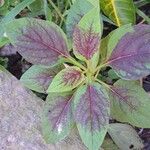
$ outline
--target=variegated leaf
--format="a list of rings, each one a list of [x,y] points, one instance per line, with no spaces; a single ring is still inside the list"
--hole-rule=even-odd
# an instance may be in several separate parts
[[[21,82],[27,87],[32,90],[40,93],[46,93],[47,90],[51,82],[58,72],[63,68],[62,66],[58,66],[50,68],[45,67],[38,65],[34,65],[28,69],[22,76],[21,78]]]
[[[72,94],[68,93],[64,93],[60,94],[56,93],[54,94],[52,94],[48,95],[45,106],[44,112],[42,116],[42,124],[43,134],[45,138],[45,139],[48,143],[52,143],[57,142],[63,139],[68,135],[74,124],[72,110]]]
[[[89,11],[91,10],[93,6],[92,5],[91,3],[86,0],[76,0],[69,10],[66,22],[66,27],[67,33],[70,39],[71,37],[72,39],[73,33],[73,32],[76,26],[84,15]]]
[[[107,92],[105,91],[104,87],[97,83],[92,83],[90,84],[81,86],[77,91],[75,95],[74,102],[74,117],[82,140],[87,147],[91,150],[98,150],[103,141],[106,134],[109,122],[109,104]]]
[[[145,128],[149,128],[150,126],[150,120],[146,118],[150,118],[150,109],[149,111],[150,103],[150,98],[149,96],[139,84],[138,82],[134,81],[128,81],[120,80],[118,81],[117,81],[111,91],[109,96],[111,100],[111,114],[113,118],[121,122],[127,122],[135,126]]]
[[[81,70],[77,67],[70,67],[66,68],[61,71],[56,75],[52,81],[52,82],[49,87],[47,91],[48,93],[51,92],[59,92],[57,91],[62,92],[70,91],[72,90],[81,84],[85,79],[84,75]]]
[[[133,0],[118,0],[120,1],[116,0],[100,0],[100,2],[101,8],[106,15],[118,26],[119,26],[131,23],[134,24],[136,19],[136,13],[135,9],[136,10],[134,5]]]
[[[7,35],[10,40],[18,50],[19,53],[28,61],[34,64],[46,65],[47,66],[52,66],[57,63],[58,63],[60,57],[68,57],[69,55],[68,49],[67,40],[64,33],[63,32],[58,26],[50,22],[38,19],[21,18],[13,21],[6,26],[6,31]]]
[[[142,24],[144,25],[138,25],[134,26],[134,32],[128,33],[123,36],[119,42],[116,47],[113,51],[109,59],[106,63],[112,67],[121,78],[129,80],[134,80],[139,79],[149,74],[150,72],[150,25],[146,25]]]

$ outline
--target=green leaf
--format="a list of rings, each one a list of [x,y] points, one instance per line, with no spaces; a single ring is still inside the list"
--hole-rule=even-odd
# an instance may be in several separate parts
[[[125,25],[123,24],[128,24],[130,23],[135,24],[135,19],[136,19],[135,15],[136,13],[134,5],[133,0],[119,0],[121,1],[115,0],[100,0],[101,9],[102,9],[105,14],[106,15],[118,26]]]
[[[20,13],[21,9],[22,10],[36,0],[25,0],[20,3],[7,14],[2,20],[0,24],[0,30],[1,28],[0,33],[0,38],[2,38],[4,33],[5,29],[4,29],[6,24],[10,22],[14,19],[16,15]]]
[[[100,48],[101,62],[104,62],[108,60],[111,55],[112,52],[117,45],[119,41],[125,34],[129,32],[133,32],[134,30],[134,29],[131,24],[126,24],[128,25],[124,25],[111,32],[110,34],[103,39],[102,39],[101,43]]]
[[[83,142],[88,148],[90,150],[98,150],[102,143],[107,132],[107,130],[109,123],[109,104],[107,92],[105,90],[103,86],[97,83],[90,83],[92,84],[84,85],[83,85],[76,91],[74,99],[74,116],[77,127],[79,131],[79,133]]]
[[[111,107],[111,114],[113,118],[121,122],[127,122],[135,126],[145,128],[149,128],[150,126],[150,120],[147,118],[150,118],[150,98],[149,96],[139,84],[138,82],[134,81],[128,81],[120,80],[115,83],[116,84],[112,87],[112,91],[110,91]]]
[[[99,0],[86,0],[89,1],[94,7],[98,7],[99,9]]]
[[[77,67],[70,67],[66,68],[61,71],[56,75],[52,81],[52,82],[49,87],[47,91],[48,93],[51,92],[65,92],[70,91],[72,90],[78,86],[85,80],[84,75],[81,70]]]
[[[36,12],[41,11],[39,10],[43,9],[44,5],[43,0],[35,0],[33,3],[28,6],[29,8],[33,13]]]
[[[108,132],[112,138],[113,140],[121,150],[132,150],[130,149],[140,150],[144,148],[144,146],[142,142],[142,141],[137,133],[130,125],[117,123],[112,123],[114,124],[110,124],[110,128],[109,128]]]
[[[107,138],[107,136],[104,140],[104,141],[101,147],[104,148],[101,150],[119,150],[119,149],[116,144],[115,144],[111,138]]]
[[[108,71],[108,77],[109,77],[114,80],[115,79],[119,79],[119,78],[113,69],[112,69]]]
[[[47,143],[55,143],[63,139],[67,136],[74,125],[74,122],[72,112],[72,94],[68,93],[60,93],[62,94],[54,93],[56,94],[52,94],[48,95],[45,106],[44,111],[42,115],[42,127],[43,135]]]
[[[84,15],[90,11],[93,7],[91,3],[86,0],[76,0],[69,10],[66,22],[66,28],[68,37],[72,39],[72,37],[74,29]]]
[[[98,7],[93,7],[95,8],[92,8],[89,12],[84,15],[80,21],[79,20],[78,26],[86,31],[89,31],[91,28],[92,32],[96,33],[100,33],[98,34],[102,35],[103,25],[101,24],[102,22],[101,23],[101,18]]]
[[[0,48],[4,46],[9,43],[10,43],[9,39],[5,37],[4,37],[0,39]]]
[[[21,82],[28,88],[34,91],[41,93],[46,93],[47,90],[51,82],[54,77],[62,68],[63,67],[58,66],[51,68],[47,68],[43,66],[35,65],[34,65],[28,69],[22,76],[21,78]]]
[[[8,11],[9,5],[9,0],[1,0],[0,3],[0,15],[6,15],[9,10]]]

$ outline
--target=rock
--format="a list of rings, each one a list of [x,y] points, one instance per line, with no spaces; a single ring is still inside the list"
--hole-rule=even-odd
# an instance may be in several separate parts
[[[16,78],[5,71],[0,71],[0,150],[84,150],[86,149],[83,145],[75,129],[64,141],[62,141],[56,144],[46,144],[42,136],[41,129],[41,123],[40,112],[42,111],[44,102],[30,91],[23,87],[21,83]]]

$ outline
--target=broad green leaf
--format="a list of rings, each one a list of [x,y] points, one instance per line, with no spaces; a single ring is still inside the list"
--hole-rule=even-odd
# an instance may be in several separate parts
[[[78,24],[79,25],[75,28],[73,36],[73,48],[75,56],[81,60],[90,62],[91,68],[95,67],[98,63],[99,57],[99,50],[100,40],[102,32],[102,26],[100,17],[99,12],[99,8],[98,10],[95,6],[93,9],[88,12],[88,13],[84,15]]]
[[[121,78],[128,80],[136,80],[141,78],[150,74],[150,30],[150,25],[145,25],[143,24],[134,26],[134,32],[129,32],[124,35],[126,36],[123,36],[113,51],[110,57],[106,62],[106,64],[111,66]]]
[[[58,66],[51,68],[47,68],[42,66],[36,65],[34,65],[28,69],[22,76],[21,78],[21,82],[27,87],[30,89],[40,93],[46,93],[47,90],[51,82],[55,76],[62,68],[63,67]]]
[[[112,139],[106,137],[104,140],[104,141],[101,147],[104,148],[101,150],[119,150],[119,149],[115,143],[114,143]]]
[[[76,26],[84,15],[90,11],[93,7],[91,3],[86,0],[76,0],[69,10],[66,22],[66,27],[67,33],[69,38],[72,38],[73,32]]]
[[[127,33],[129,32],[133,32],[134,30],[133,26],[130,24],[126,24],[128,25],[124,25],[114,30],[107,36],[103,39],[101,40],[100,49],[101,62],[104,62],[109,59],[109,56],[110,58],[112,52],[118,43],[121,38]]]
[[[110,124],[110,127],[108,131],[109,135],[111,136],[113,140],[121,150],[132,150],[130,149],[140,150],[144,148],[144,146],[142,142],[142,141],[137,133],[134,128],[133,129],[130,125],[118,123],[112,123],[114,124]]]
[[[100,0],[101,9],[103,10],[104,14],[108,16],[117,26],[122,26],[120,25],[128,24],[130,23],[135,24],[135,20],[136,18],[135,13],[136,15],[135,7],[133,1],[134,0],[118,0],[120,1],[116,0]]]
[[[150,120],[147,118],[150,118],[150,97],[139,84],[138,82],[134,81],[130,81],[118,80],[112,88],[111,86],[112,90],[110,91],[111,107],[111,114],[113,118],[121,122],[127,122],[135,126],[145,128],[150,128]]]
[[[69,56],[68,49],[67,41],[66,37],[64,33],[58,26],[51,22],[38,19],[24,18],[20,18],[22,19],[17,19],[13,21],[6,26],[6,31],[7,35],[10,40],[18,50],[19,53],[28,61],[34,64],[39,65],[52,66],[56,64],[60,61],[60,57],[67,57]]]
[[[98,150],[102,143],[107,132],[107,130],[109,123],[109,104],[107,92],[105,91],[104,87],[97,83],[90,83],[92,84],[84,85],[83,85],[76,91],[74,99],[74,116],[77,127],[79,131],[79,133],[83,142],[88,148],[90,150]]]
[[[42,8],[43,10],[44,4],[43,0],[35,0],[33,3],[28,6],[31,11],[33,12],[37,12],[41,10]]]
[[[96,33],[97,33],[101,35],[102,35],[103,26],[101,21],[101,17],[99,12],[98,7],[93,7],[95,8],[92,8],[89,12],[84,15],[80,21],[79,20],[78,26],[86,31],[87,31],[91,30],[92,34],[93,32]]]
[[[45,106],[44,111],[42,115],[42,125],[43,135],[47,143],[55,143],[63,139],[67,136],[74,125],[72,110],[72,94],[66,93],[60,93],[62,94],[54,93],[56,94],[52,94],[48,95]]]
[[[108,78],[109,76],[112,80],[116,79],[120,79],[119,78],[113,69],[112,69],[108,71]]]
[[[84,75],[81,70],[77,67],[70,67],[66,68],[61,71],[56,75],[52,81],[52,82],[49,87],[47,91],[48,93],[51,92],[65,92],[73,90],[75,88],[81,84],[85,79]]]
[[[20,11],[21,11],[26,7],[31,4],[31,3],[35,1],[36,0],[25,0],[20,3],[9,12],[2,20],[0,24],[0,30],[1,28],[0,33],[0,39],[3,37],[5,25],[13,20],[18,13],[19,15]]]
[[[88,1],[95,7],[99,7],[99,0],[86,0]]]

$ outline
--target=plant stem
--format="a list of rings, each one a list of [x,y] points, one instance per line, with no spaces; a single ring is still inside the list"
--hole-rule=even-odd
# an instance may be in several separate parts
[[[138,8],[150,3],[150,2],[149,2],[145,0],[142,0],[135,2],[135,4]]]
[[[109,87],[111,86],[98,79],[94,79],[99,83],[102,84],[109,89],[112,89]]]
[[[85,67],[74,59],[75,58],[70,57],[68,58],[66,58],[65,61],[66,62],[73,64],[77,66],[85,71],[88,69]]]
[[[59,16],[61,19],[62,20],[64,20],[64,17],[63,16],[57,7],[52,1],[53,0],[48,0],[49,2],[56,11]]]
[[[68,2],[66,2],[64,11],[63,16],[64,18],[64,13],[65,13],[69,5],[69,0],[66,1]],[[61,27],[64,21],[64,19],[62,20],[61,18],[60,27]]]
[[[150,18],[144,13],[139,9],[137,7],[136,10],[137,14],[141,17],[149,24],[150,24]]]

